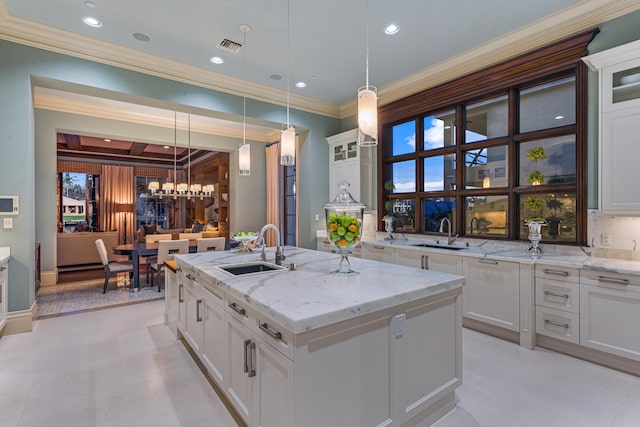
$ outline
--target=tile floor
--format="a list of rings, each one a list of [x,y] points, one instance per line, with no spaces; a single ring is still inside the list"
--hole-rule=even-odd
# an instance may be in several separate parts
[[[140,292],[130,292],[126,273],[112,276],[106,294],[102,293],[104,278],[63,284],[58,284],[54,286],[41,286],[38,290],[36,297],[39,319],[91,310],[150,301],[153,300],[164,299],[164,289],[159,293],[156,286],[150,287],[141,282]]]
[[[0,339],[0,426],[205,426],[224,427],[236,424],[182,344],[174,339],[162,323],[163,301],[157,301],[36,321],[34,332],[7,336]],[[456,408],[437,423],[436,427],[493,427],[640,426],[640,378],[541,349],[531,351],[510,343],[469,330],[463,330],[464,385],[456,391],[459,402]]]

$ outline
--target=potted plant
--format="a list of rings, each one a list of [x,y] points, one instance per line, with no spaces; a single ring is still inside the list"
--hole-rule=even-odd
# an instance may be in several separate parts
[[[528,150],[527,155],[528,160],[534,163],[534,169],[527,177],[527,182],[534,186],[534,196],[529,196],[525,201],[525,207],[532,212],[532,216],[526,219],[525,222],[545,222],[545,219],[541,217],[541,210],[545,203],[536,195],[535,186],[543,184],[545,178],[543,174],[538,168],[538,162],[546,159],[547,158],[544,147],[536,147]]]
[[[558,210],[561,210],[564,205],[561,201],[554,197],[547,201],[546,206],[553,211],[552,216],[545,218],[549,225],[549,234],[554,237],[559,236],[559,227],[562,222],[562,218],[558,216]]]
[[[393,224],[395,220],[394,212],[394,208],[395,202],[389,199],[385,201],[385,209],[387,213],[383,218],[385,225],[385,229],[388,233],[386,240],[392,240],[393,238],[392,234],[393,230]],[[393,181],[389,180],[384,183],[384,187],[385,191],[389,194],[393,193],[396,187]]]

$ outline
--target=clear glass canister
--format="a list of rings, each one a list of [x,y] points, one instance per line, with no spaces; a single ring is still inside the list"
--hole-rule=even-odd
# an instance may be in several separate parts
[[[354,199],[348,191],[350,184],[344,180],[339,183],[340,190],[336,198],[329,203],[324,205],[327,236],[330,243],[341,256],[339,269],[330,273],[337,275],[355,275],[359,273],[351,269],[348,257],[352,253],[353,249],[359,245],[362,233],[362,221],[365,206]]]

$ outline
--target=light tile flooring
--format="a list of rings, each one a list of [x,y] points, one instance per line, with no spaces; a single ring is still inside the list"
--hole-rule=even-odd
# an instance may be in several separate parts
[[[162,322],[163,302],[158,301],[36,321],[34,332],[7,336],[0,339],[0,426],[205,426],[224,427],[236,424],[182,344],[174,339]],[[615,371],[542,349],[531,351],[501,340],[464,329],[463,338],[464,385],[456,391],[459,402],[456,408],[437,423],[438,427],[457,427],[476,426],[491,427],[640,426],[640,378]]]
[[[104,295],[102,292],[104,279],[93,280],[40,287],[37,292],[36,299],[38,306],[38,318],[42,319],[59,315],[75,313],[86,310],[91,310],[150,301],[164,298],[164,289],[157,293],[157,286],[147,286],[142,282],[139,292],[130,291],[126,273],[113,276]]]

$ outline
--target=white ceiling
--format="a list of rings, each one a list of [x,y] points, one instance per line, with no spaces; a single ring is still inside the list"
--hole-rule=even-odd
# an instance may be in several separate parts
[[[370,61],[370,84],[378,87],[382,104],[537,47],[594,27],[605,21],[640,8],[640,0],[456,0],[446,1],[412,0],[288,0],[290,11],[287,15],[287,0],[93,0],[94,9],[81,0],[0,0],[0,38],[6,39],[172,78],[215,89],[281,104],[285,104],[288,72],[292,107],[340,118],[353,114],[357,89],[365,84],[365,53],[367,24],[369,31]],[[246,50],[234,55],[215,47],[224,37],[243,43],[242,23],[253,27],[246,35]],[[82,16],[94,16],[103,22],[103,28],[90,28],[81,22]],[[390,36],[383,33],[384,26],[392,22],[400,26],[400,33]],[[143,43],[131,36],[138,32],[147,34],[152,40]],[[225,59],[224,65],[214,65],[208,59],[215,54]],[[293,85],[302,79],[309,85],[301,90]],[[280,81],[269,77],[275,74],[282,76]]]

